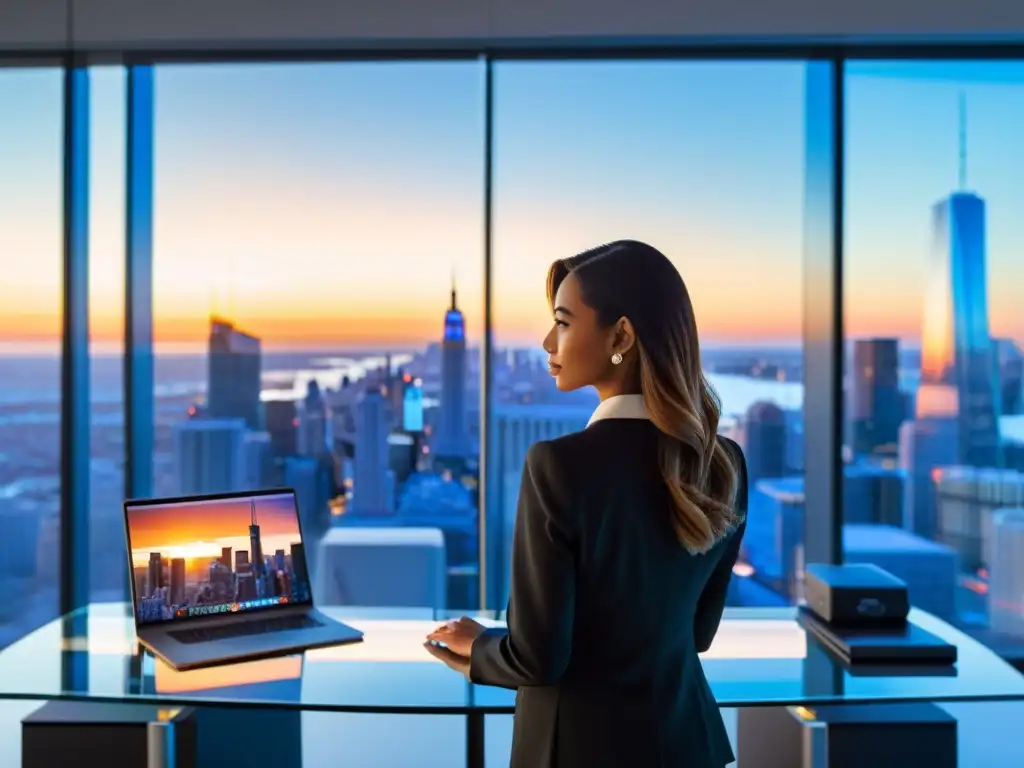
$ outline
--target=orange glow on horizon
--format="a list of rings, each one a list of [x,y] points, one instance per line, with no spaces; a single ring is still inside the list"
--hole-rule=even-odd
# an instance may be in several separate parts
[[[248,539],[251,507],[248,499],[231,500],[185,504],[144,506],[132,509],[129,513],[129,526],[132,550],[137,565],[143,564],[139,557],[155,551],[169,557],[183,557],[187,560],[219,555],[223,542]],[[255,497],[258,520],[265,552],[271,552],[269,542],[274,540],[292,542],[299,541],[297,518],[292,497],[287,495]]]

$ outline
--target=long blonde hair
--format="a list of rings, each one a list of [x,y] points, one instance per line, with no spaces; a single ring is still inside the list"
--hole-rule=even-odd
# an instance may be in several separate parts
[[[671,525],[681,545],[691,553],[706,553],[739,523],[736,511],[737,471],[732,455],[716,435],[721,411],[719,399],[702,371],[696,321],[688,292],[678,270],[659,250],[637,241],[617,241],[552,264],[547,279],[548,299],[553,304],[558,287],[571,271],[577,278],[585,304],[596,311],[600,325],[607,327],[626,316],[636,331],[635,356],[642,395],[650,419],[659,431],[659,469],[671,499]]]

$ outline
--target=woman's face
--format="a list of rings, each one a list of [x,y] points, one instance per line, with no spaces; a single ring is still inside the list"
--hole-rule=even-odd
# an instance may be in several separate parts
[[[569,391],[596,384],[607,374],[610,365],[609,332],[599,327],[596,312],[583,303],[579,285],[575,276],[571,272],[559,286],[554,303],[554,325],[543,341],[543,347],[548,354],[549,371],[555,378],[557,388],[561,391]]]

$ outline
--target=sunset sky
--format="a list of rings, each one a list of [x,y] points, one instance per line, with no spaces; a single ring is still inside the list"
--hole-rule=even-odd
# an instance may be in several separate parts
[[[462,63],[170,66],[157,69],[155,303],[158,342],[202,342],[211,309],[231,315],[274,348],[405,346],[438,339],[453,269],[472,337],[480,335],[483,222],[483,79],[480,64]],[[495,70],[494,284],[497,343],[536,343],[550,321],[542,293],[548,262],[620,236],[648,240],[674,258],[691,290],[706,343],[797,342],[801,332],[804,141],[804,65],[797,63],[549,62],[497,64]],[[989,290],[993,333],[1024,340],[1024,314],[1017,312],[1024,234],[1017,223],[1024,199],[1019,170],[1024,163],[1024,63],[853,63],[847,72],[847,333],[918,338],[931,205],[956,187],[958,96],[965,93],[969,112],[969,185],[988,201]],[[0,69],[0,254],[9,268],[0,289],[0,342],[49,342],[59,332],[61,120],[60,74],[56,71]],[[93,70],[91,264],[94,339],[119,340],[123,305],[124,75],[118,68]]]
[[[147,564],[150,552],[158,551],[166,557],[184,557],[188,559],[220,556],[222,547],[249,550],[250,505],[247,499],[186,504],[143,506],[129,511],[129,529],[135,567]],[[300,541],[293,497],[289,495],[255,497],[256,506],[264,554],[271,554],[277,549],[289,550],[290,544]]]

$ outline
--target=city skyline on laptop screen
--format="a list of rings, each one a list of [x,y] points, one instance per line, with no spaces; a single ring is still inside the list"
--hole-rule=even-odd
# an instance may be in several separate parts
[[[311,598],[307,562],[300,534],[294,493],[284,492],[267,495],[256,494],[217,499],[176,500],[165,503],[128,503],[125,509],[135,595],[135,613],[140,624],[273,608],[295,603],[308,604]]]

